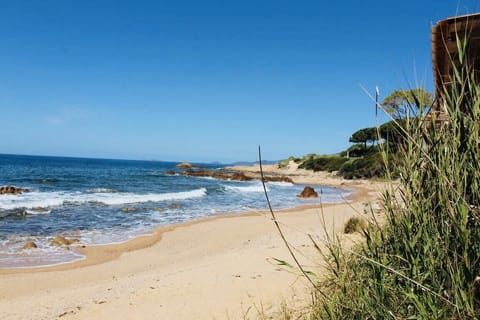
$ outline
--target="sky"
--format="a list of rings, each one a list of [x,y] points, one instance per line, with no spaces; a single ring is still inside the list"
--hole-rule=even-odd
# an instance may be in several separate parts
[[[260,144],[264,159],[278,160],[310,153],[332,154],[348,148],[350,135],[357,130],[375,124],[375,86],[379,87],[381,100],[394,90],[421,86],[433,92],[430,38],[431,27],[440,20],[459,14],[474,13],[480,11],[480,0],[407,0],[399,1],[356,0],[333,1],[287,0],[198,1],[170,0],[144,1],[0,0],[0,153],[125,159],[212,162],[255,161]]]

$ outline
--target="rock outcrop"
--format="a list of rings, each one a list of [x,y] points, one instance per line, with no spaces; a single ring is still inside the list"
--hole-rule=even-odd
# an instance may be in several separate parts
[[[166,175],[170,175],[171,176],[175,175],[175,171],[171,170],[167,170],[165,173]]]
[[[180,173],[181,175],[197,177],[209,177],[217,179],[226,180],[232,179],[233,174],[214,171],[202,169],[198,170],[188,169],[190,170],[183,171]]]
[[[228,171],[208,170],[204,169],[196,170],[191,169],[180,172],[181,175],[199,177],[209,177],[222,180],[245,181],[250,181],[255,179],[259,180],[262,178],[258,175],[248,175],[243,172],[233,171]],[[293,181],[288,177],[285,176],[269,175],[264,176],[264,181],[269,182],[284,182],[293,183]]]
[[[236,172],[230,175],[232,176],[229,176],[229,179],[237,181],[249,181],[254,179],[251,177],[246,176],[243,172]]]
[[[293,183],[292,179],[286,176],[270,175],[264,175],[264,180],[267,182],[282,182]]]
[[[20,194],[24,192],[28,192],[30,190],[26,189],[17,187],[9,186],[4,186],[0,187],[0,195],[5,194],[16,195]]]
[[[318,193],[311,187],[309,186],[305,186],[304,190],[298,195],[297,196],[297,197],[306,198],[316,198],[318,197]]]

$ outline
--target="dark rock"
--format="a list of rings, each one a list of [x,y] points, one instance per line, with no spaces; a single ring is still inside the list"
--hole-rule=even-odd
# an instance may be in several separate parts
[[[316,198],[318,197],[318,193],[311,187],[310,186],[306,186],[302,192],[298,195],[297,196],[297,197],[306,198]]]
[[[203,169],[197,170],[190,170],[192,169],[181,172],[182,175],[198,177],[210,177],[221,180],[228,180],[245,181],[249,181],[253,179],[253,178],[246,176],[244,173],[240,172],[228,172],[212,171]]]
[[[232,174],[230,179],[232,180],[239,181],[249,181],[254,179],[252,178],[247,176],[242,172],[237,172]]]
[[[123,212],[128,212],[137,211],[138,209],[139,208],[129,207],[125,207],[121,209]]]
[[[199,177],[210,177],[221,180],[247,181],[250,181],[255,179],[260,180],[261,176],[258,174],[248,174],[248,175],[243,172],[233,171],[228,171],[224,169],[218,170],[207,170],[202,168],[200,169],[189,169],[181,172],[180,175]],[[264,182],[283,182],[294,183],[290,178],[286,176],[276,175],[264,175]]]
[[[264,181],[267,182],[285,182],[294,184],[293,183],[293,182],[289,177],[285,176],[264,176]]]
[[[51,246],[67,246],[80,241],[77,239],[67,239],[64,237],[59,235],[55,237],[50,243]]]
[[[3,194],[11,194],[16,195],[20,194],[24,192],[28,192],[30,190],[26,189],[17,187],[9,186],[3,186],[1,187],[0,188],[0,195]]]
[[[215,177],[213,176],[217,174],[215,172],[202,169],[198,170],[188,169],[190,170],[188,170],[181,172],[181,175],[191,176],[198,177]]]
[[[171,170],[168,170],[164,173],[167,175],[175,175],[175,171]]]

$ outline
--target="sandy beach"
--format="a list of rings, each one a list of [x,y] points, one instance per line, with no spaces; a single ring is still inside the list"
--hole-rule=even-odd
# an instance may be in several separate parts
[[[122,244],[80,248],[87,258],[79,262],[47,268],[27,269],[0,269],[0,319],[257,319],[259,313],[272,314],[280,310],[284,304],[302,310],[309,300],[311,288],[295,269],[279,265],[276,259],[293,263],[268,211],[211,218],[158,229],[150,236],[140,237]],[[329,231],[341,232],[346,221],[353,216],[365,216],[366,205],[377,198],[383,184],[366,181],[352,181],[340,179],[330,174],[300,170],[293,164],[281,169],[274,165],[264,167],[266,172],[289,175],[295,183],[313,185],[325,185],[355,190],[351,197],[341,204],[325,205],[312,206],[285,210],[276,214],[289,242],[295,249],[301,262],[306,269],[319,273],[314,269],[320,259],[307,235],[311,234],[321,244],[325,239],[325,231],[322,225],[322,215]],[[359,235],[342,235],[346,240],[359,241]],[[259,169],[255,167],[240,167],[242,171],[255,173]]]

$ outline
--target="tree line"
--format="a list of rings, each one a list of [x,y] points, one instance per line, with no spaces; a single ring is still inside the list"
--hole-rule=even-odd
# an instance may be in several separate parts
[[[387,113],[391,116],[391,120],[377,127],[369,127],[361,129],[353,133],[348,142],[358,144],[351,147],[347,150],[350,156],[361,156],[369,151],[367,144],[370,143],[372,148],[379,143],[386,143],[391,151],[397,151],[399,143],[403,140],[403,129],[406,120],[419,117],[421,112],[428,112],[433,103],[432,95],[428,92],[419,88],[407,90],[396,90],[384,99],[381,105]]]
[[[348,179],[361,178],[383,177],[388,169],[395,177],[397,152],[405,138],[404,128],[407,121],[418,119],[422,112],[428,112],[433,103],[432,95],[423,89],[416,88],[408,90],[396,90],[383,100],[381,107],[391,116],[391,120],[377,127],[369,127],[358,130],[351,135],[349,142],[354,143],[350,148],[335,155],[317,155],[313,154],[300,158],[291,157],[295,162],[300,163],[299,167],[310,170],[319,171],[337,172],[338,175]],[[387,168],[381,153],[382,150],[387,150],[389,159]]]

